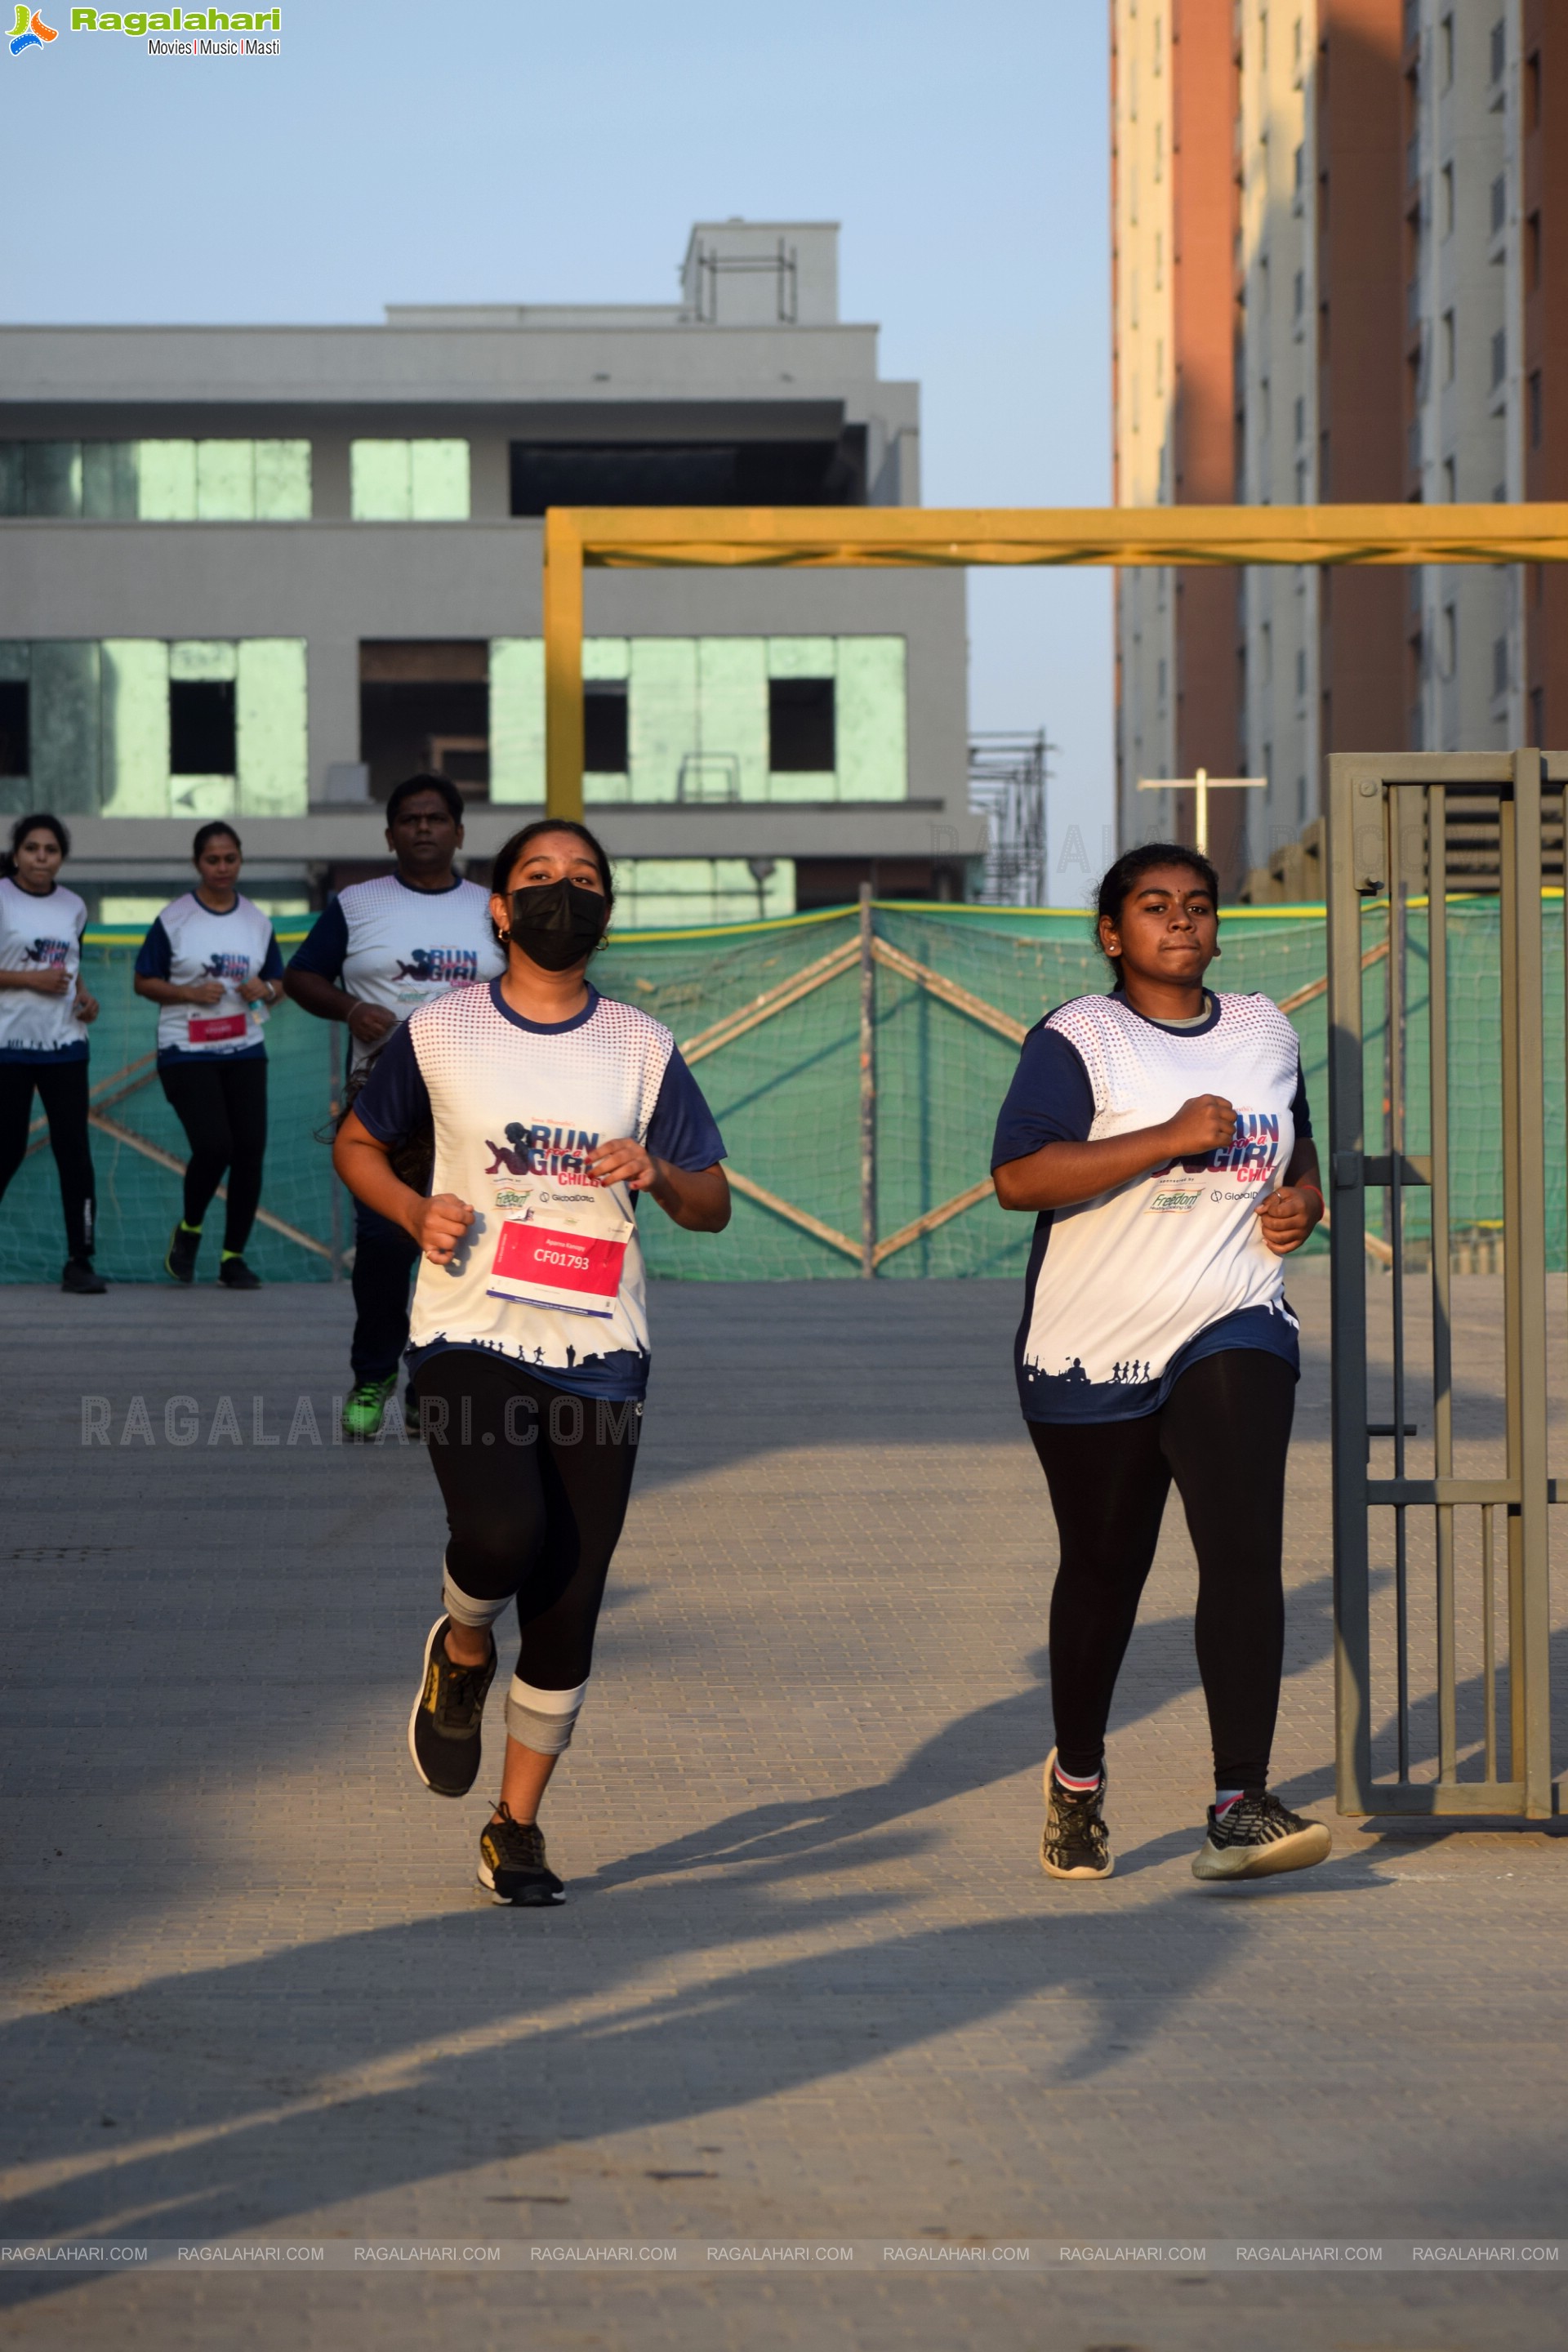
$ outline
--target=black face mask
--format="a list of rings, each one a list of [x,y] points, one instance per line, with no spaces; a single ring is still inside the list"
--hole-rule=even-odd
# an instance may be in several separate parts
[[[510,938],[531,960],[544,970],[560,972],[586,959],[599,943],[608,920],[608,906],[603,895],[563,879],[517,890],[510,897]]]

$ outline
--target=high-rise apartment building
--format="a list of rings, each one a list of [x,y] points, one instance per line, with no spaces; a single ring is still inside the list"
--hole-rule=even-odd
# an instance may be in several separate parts
[[[1563,497],[1568,470],[1568,276],[1552,241],[1568,228],[1568,155],[1552,123],[1568,124],[1568,11],[1545,0],[1112,0],[1117,498],[1126,503],[1234,499],[1250,503]],[[1568,580],[1497,567],[1315,571],[1122,574],[1119,604],[1119,814],[1123,839],[1183,825],[1184,809],[1136,792],[1140,777],[1221,771],[1267,776],[1268,791],[1232,796],[1214,839],[1227,885],[1270,888],[1264,868],[1317,819],[1331,751],[1481,748],[1568,738]],[[1227,450],[1219,448],[1215,385],[1223,342]]]

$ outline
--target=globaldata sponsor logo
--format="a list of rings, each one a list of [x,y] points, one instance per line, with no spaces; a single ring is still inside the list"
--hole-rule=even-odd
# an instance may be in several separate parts
[[[48,26],[38,11],[18,5],[15,12],[15,23],[9,40],[9,52],[15,58],[31,48],[41,48],[58,39],[58,29]]]

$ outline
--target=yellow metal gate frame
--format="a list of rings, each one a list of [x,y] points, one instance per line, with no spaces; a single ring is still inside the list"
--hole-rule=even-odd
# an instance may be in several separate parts
[[[1479,505],[1352,504],[1290,507],[1193,506],[1046,509],[552,508],[545,516],[543,593],[547,748],[546,813],[582,821],[584,733],[582,664],[584,568],[844,568],[1009,566],[1146,566],[1494,564],[1568,562],[1568,502]]]

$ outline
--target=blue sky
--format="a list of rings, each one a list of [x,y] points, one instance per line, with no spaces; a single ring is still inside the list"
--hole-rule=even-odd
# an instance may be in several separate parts
[[[282,58],[249,63],[153,61],[134,40],[68,35],[47,51],[0,57],[0,118],[10,193],[0,310],[11,320],[372,320],[387,300],[667,300],[691,221],[705,216],[839,219],[844,316],[880,322],[882,373],[923,383],[925,502],[1011,505],[1105,502],[1110,485],[1106,11],[1083,0],[802,0],[723,11],[676,0],[540,8],[531,0],[284,0]],[[1080,900],[1111,814],[1110,575],[975,573],[970,575],[972,724],[1047,728],[1058,749],[1052,801],[1053,898]]]

